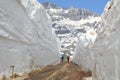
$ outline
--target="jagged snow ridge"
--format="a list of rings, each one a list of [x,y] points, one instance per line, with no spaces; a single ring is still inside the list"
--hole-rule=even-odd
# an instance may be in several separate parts
[[[58,62],[59,60],[59,56],[58,52],[57,43],[52,33],[51,24],[51,23],[48,19],[45,9],[43,8],[41,4],[40,4],[35,0],[0,0],[0,56],[0,74],[3,75],[9,75],[11,72],[10,66],[14,65],[15,67],[15,72],[19,73],[29,71],[33,68],[38,67],[36,66],[41,66]]]
[[[100,17],[96,14],[95,13],[85,9],[79,9],[71,7],[70,9],[67,9],[59,7],[54,4],[48,2],[44,2],[46,3],[43,3],[43,5],[46,9],[46,10],[50,15],[52,19],[52,27],[54,31],[56,34],[57,39],[59,46],[59,50],[60,54],[70,54],[72,56],[74,54],[74,50],[79,39],[83,42],[82,45],[86,46],[91,43],[91,44],[94,43],[95,40],[97,35],[97,31],[98,31],[100,27],[99,28],[99,24],[101,21],[101,17]],[[92,32],[92,36],[91,34]]]
[[[101,20],[101,18],[99,17],[95,17],[91,16],[85,19],[82,19],[78,21],[74,21],[69,19],[64,19],[60,21],[58,21],[58,24],[64,25],[62,24],[66,25],[64,24],[71,25],[79,27],[81,25],[88,23],[92,24],[92,23],[96,22],[100,22]]]
[[[81,45],[81,41],[78,45],[76,49],[76,54],[74,56],[73,61],[78,64],[82,65],[83,67],[92,71],[93,72],[93,76],[99,80],[120,80],[120,67],[119,69],[120,63],[120,31],[120,26],[119,28],[120,22],[120,0],[113,0],[107,4],[104,11],[105,11],[102,15],[102,19],[103,23],[102,25],[103,27],[99,32],[97,39],[94,44],[94,46],[92,43],[91,47],[85,47]]]

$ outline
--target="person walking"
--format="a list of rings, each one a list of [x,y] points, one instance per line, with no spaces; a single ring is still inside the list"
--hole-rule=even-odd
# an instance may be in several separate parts
[[[67,55],[67,61],[69,64],[70,61],[70,57],[68,53]]]
[[[64,60],[64,56],[62,55],[61,55],[61,60],[62,64]]]

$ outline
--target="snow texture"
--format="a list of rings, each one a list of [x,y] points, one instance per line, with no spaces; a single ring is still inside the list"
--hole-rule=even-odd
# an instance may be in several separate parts
[[[120,0],[113,0],[110,2],[108,2],[107,6],[106,6],[103,14],[102,15],[102,20],[103,22],[101,26],[103,26],[104,27],[100,30],[96,40],[94,44],[90,44],[87,46],[83,46],[80,41],[76,49],[76,52],[73,58],[73,61],[78,64],[83,66],[84,68],[92,71],[93,72],[93,76],[96,77],[97,80],[120,80],[120,67],[119,69],[120,63],[120,31]]]
[[[15,66],[15,72],[20,73],[28,71],[36,67],[54,63],[57,63],[59,60],[59,56],[56,39],[55,38],[53,34],[52,35],[51,23],[47,17],[48,15],[42,5],[40,4],[35,0],[0,0],[0,74],[3,75],[9,75],[11,72],[10,66]]]
[[[58,48],[59,46],[59,53],[62,54],[68,54],[72,57],[73,57],[74,51],[75,48],[78,41],[78,39],[82,40],[84,45],[88,44],[88,42],[92,39],[93,42],[96,38],[97,31],[101,22],[101,17],[94,13],[94,12],[84,9],[74,8],[72,7],[68,9],[63,8],[56,5],[48,2],[44,2],[43,5],[46,9],[47,12],[50,16],[52,20],[52,28],[54,31],[56,35],[57,40],[59,45]],[[95,38],[94,40],[92,37],[92,36]],[[94,34],[92,35],[91,35],[90,34]],[[89,37],[89,35],[91,36]]]

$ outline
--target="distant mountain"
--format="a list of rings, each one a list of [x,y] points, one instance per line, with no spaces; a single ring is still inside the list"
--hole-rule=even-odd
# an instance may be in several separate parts
[[[43,6],[47,9],[48,13],[52,16],[53,15],[57,15],[65,17],[63,18],[68,18],[72,20],[77,21],[81,19],[86,18],[90,16],[95,16],[93,17],[99,16],[97,14],[89,10],[85,9],[79,9],[81,8],[75,9],[77,8],[72,7],[69,9],[59,7],[56,5],[48,2],[44,2],[46,3],[43,3]],[[56,18],[55,17],[52,18],[55,22]]]
[[[59,7],[56,5],[48,2],[44,2],[46,3],[43,3],[43,5],[46,9],[47,13],[51,16],[52,22],[52,27],[55,32],[59,45],[60,50],[59,48],[61,54],[63,53],[67,54],[67,53],[71,55],[74,53],[74,50],[78,41],[78,39],[82,40],[81,37],[82,35],[84,38],[84,44],[85,44],[90,40],[87,40],[86,34],[87,36],[88,32],[93,31],[91,32],[95,34],[92,36],[96,36],[99,25],[101,21],[101,19],[98,14],[95,13],[89,10],[85,9],[76,8],[72,7],[68,9],[60,7]]]
[[[52,3],[48,2],[45,2],[41,4],[47,9],[54,8],[58,9],[60,8],[56,5]]]

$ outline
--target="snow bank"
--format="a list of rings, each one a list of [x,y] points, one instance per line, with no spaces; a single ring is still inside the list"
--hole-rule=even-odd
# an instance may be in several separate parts
[[[51,22],[48,20],[47,15],[44,8],[35,0],[0,0],[0,74],[2,74],[9,75],[11,72],[10,66],[14,65],[15,67],[15,72],[24,72],[29,71],[33,68],[39,66],[41,66],[58,62],[59,60],[59,56],[58,52],[57,43],[54,37],[53,36],[51,26]]]
[[[88,69],[92,71],[93,72],[93,76],[97,78],[97,80],[120,80],[120,67],[119,69],[120,63],[120,31],[120,0],[112,0],[112,1],[108,3],[104,11],[105,11],[102,16],[103,23],[102,25],[103,27],[99,32],[96,42],[89,47],[90,46],[83,46],[79,41],[79,43],[76,49],[76,53],[73,58],[73,61],[78,64],[83,66],[86,69]]]

